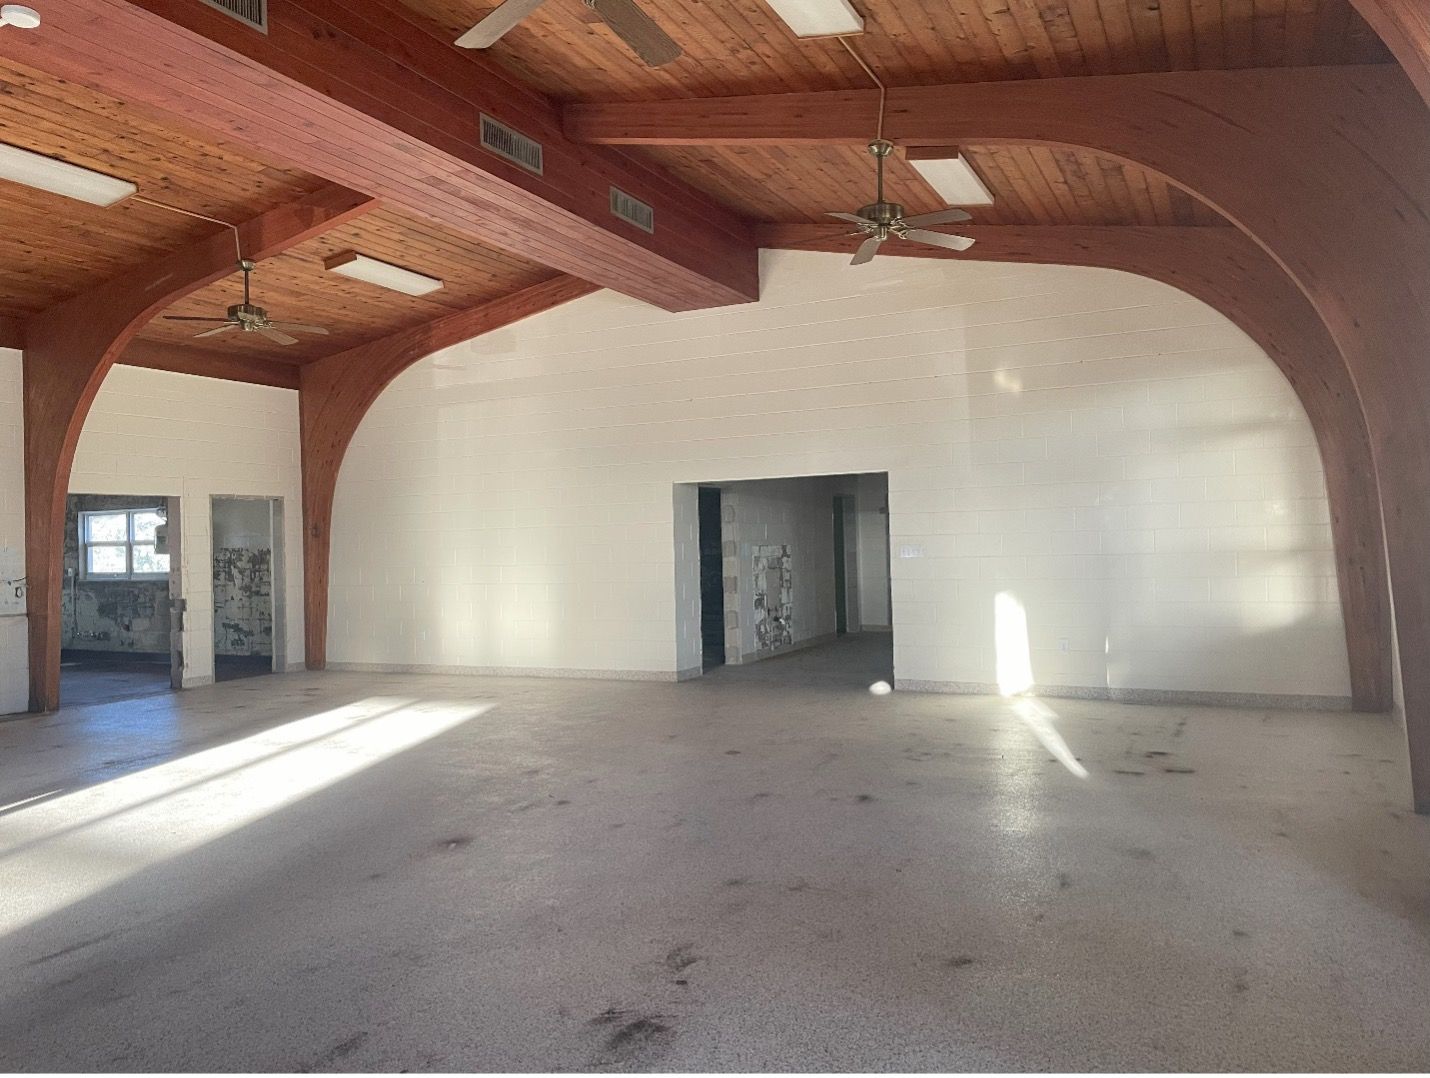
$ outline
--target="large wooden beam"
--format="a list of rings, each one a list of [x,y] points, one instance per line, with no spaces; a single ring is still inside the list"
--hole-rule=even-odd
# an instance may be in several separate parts
[[[484,57],[456,48],[397,0],[269,0],[266,35],[194,0],[70,0],[48,7],[40,30],[0,35],[0,54],[105,93],[166,119],[371,195],[502,249],[674,311],[744,302],[758,297],[757,259],[743,222],[706,196],[618,153],[573,145],[562,135],[559,115],[549,102],[511,80]],[[479,131],[485,113],[542,142],[545,158],[539,175],[481,147]],[[615,216],[611,209],[613,186],[654,207],[654,230],[649,233]]]
[[[117,364],[296,390],[299,386],[299,364],[197,347],[135,339],[118,355]]]
[[[1416,809],[1430,813],[1430,566],[1423,549],[1430,530],[1430,440],[1423,436],[1430,410],[1430,366],[1424,359],[1430,319],[1430,113],[1399,66],[1168,73],[891,89],[885,133],[899,143],[937,145],[1020,143],[1079,146],[1147,168],[1210,203],[1247,233],[1290,275],[1320,315],[1350,370],[1367,422],[1381,497]],[[860,144],[873,129],[878,103],[874,92],[842,92],[574,108],[567,117],[572,136],[613,143],[806,142]]]
[[[1353,5],[1389,47],[1426,102],[1430,104],[1430,6],[1423,0],[1352,0]]]
[[[45,712],[59,705],[59,682],[62,539],[70,470],[85,417],[107,371],[143,325],[176,300],[237,271],[234,236],[225,229],[210,238],[71,299],[30,320],[26,326],[23,377],[27,605],[30,654],[30,709]],[[293,204],[273,210],[239,227],[244,254],[260,261],[370,210],[375,201],[346,189],[330,187]]]
[[[886,244],[880,254],[1000,262],[1089,266],[1121,270],[1160,281],[1196,297],[1223,314],[1263,348],[1297,393],[1314,431],[1325,471],[1354,709],[1382,713],[1392,706],[1390,601],[1379,500],[1368,433],[1355,389],[1335,344],[1316,311],[1284,271],[1238,229],[1220,228],[964,225],[949,229],[978,241],[966,254],[915,243]],[[780,224],[757,227],[756,237],[763,248],[853,253],[859,240],[843,225]]]
[[[301,369],[300,410],[304,536],[305,662],[310,669],[322,669],[326,664],[330,532],[334,492],[343,457],[361,420],[384,389],[398,374],[426,356],[597,291],[597,286],[578,278],[563,275],[482,305],[304,365]]]

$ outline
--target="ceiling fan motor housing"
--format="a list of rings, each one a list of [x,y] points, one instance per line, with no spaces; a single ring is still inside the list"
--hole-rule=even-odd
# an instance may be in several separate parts
[[[236,321],[244,328],[248,328],[249,324],[256,323],[266,323],[268,319],[267,310],[254,304],[242,303],[231,305],[228,309],[228,316],[231,321]]]

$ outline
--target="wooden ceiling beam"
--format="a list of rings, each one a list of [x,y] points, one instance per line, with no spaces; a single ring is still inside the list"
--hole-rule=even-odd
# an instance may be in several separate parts
[[[177,345],[166,342],[135,339],[127,345],[116,360],[116,364],[295,390],[299,388],[299,365],[282,359],[269,359],[188,345]]]
[[[1379,496],[1366,422],[1346,366],[1322,319],[1289,276],[1244,233],[1231,228],[1090,226],[993,226],[968,224],[945,229],[977,240],[966,254],[918,243],[890,243],[881,249],[881,256],[960,259],[965,261],[1087,266],[1124,271],[1165,283],[1199,299],[1231,320],[1264,350],[1295,389],[1315,433],[1325,473],[1354,709],[1380,713],[1392,707],[1392,629]],[[838,224],[777,224],[756,226],[756,237],[762,248],[853,253],[860,239]]]
[[[143,325],[178,299],[237,271],[234,235],[225,228],[187,248],[96,287],[29,320],[25,327],[23,381],[27,600],[31,711],[48,711],[58,707],[63,534],[65,506],[72,463],[85,418],[105,375]],[[327,187],[297,202],[270,211],[238,227],[243,254],[259,261],[370,211],[377,204],[372,198],[338,187]]]
[[[562,275],[492,301],[301,366],[300,371],[300,415],[303,517],[304,527],[305,662],[309,669],[325,668],[326,648],[331,517],[335,487],[344,455],[362,418],[390,382],[414,363],[436,352],[598,291],[598,286],[576,277]]]
[[[620,154],[573,145],[561,133],[559,113],[548,102],[503,74],[488,59],[454,47],[397,0],[270,0],[266,35],[194,0],[69,0],[46,11],[44,26],[35,32],[0,35],[0,55],[123,100],[126,105],[376,197],[495,247],[675,311],[751,301],[758,296],[758,263],[743,222],[708,197]],[[539,176],[480,146],[480,115],[488,114],[543,143],[544,167]],[[611,213],[612,186],[654,207],[655,231],[646,232]]]
[[[1423,360],[1430,334],[1430,115],[1416,89],[1396,64],[1353,67],[1181,72],[894,89],[889,92],[885,134],[900,143],[983,145],[1004,142],[1080,147],[1139,166],[1198,197],[1243,230],[1294,280],[1330,331],[1360,399],[1373,451],[1389,565],[1415,810],[1430,814],[1430,648],[1430,572],[1425,571],[1424,536],[1430,533],[1430,442],[1421,437],[1430,416],[1430,367]],[[571,108],[566,127],[573,138],[608,143],[861,142],[874,130],[879,99],[873,90]]]

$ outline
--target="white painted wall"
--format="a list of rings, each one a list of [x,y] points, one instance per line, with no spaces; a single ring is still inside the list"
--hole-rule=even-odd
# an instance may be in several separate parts
[[[212,497],[234,495],[282,498],[285,504],[284,544],[294,554],[286,559],[285,659],[289,669],[302,664],[301,489],[298,431],[298,396],[295,391],[116,365],[106,377],[82,430],[70,484],[71,493],[130,493],[135,491],[180,497],[182,593],[187,602],[184,634],[185,686],[213,680]]]
[[[28,706],[28,638],[23,595],[19,593],[17,581],[24,576],[24,507],[22,357],[17,350],[0,349],[0,715],[24,711]]]
[[[1027,607],[1034,678],[1043,686],[1347,696],[1348,679],[1322,475],[1310,428],[1284,378],[1246,336],[1206,306],[1164,285],[1107,270],[885,259],[856,270],[834,254],[766,254],[761,304],[673,316],[605,292],[425,359],[395,380],[359,428],[337,486],[329,656],[339,663],[675,675],[678,653],[674,483],[888,471],[893,558],[892,602],[898,680],[931,688],[985,687],[995,681],[994,595],[1010,591]]]

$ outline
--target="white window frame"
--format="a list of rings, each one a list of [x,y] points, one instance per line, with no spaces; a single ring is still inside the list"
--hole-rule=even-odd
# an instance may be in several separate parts
[[[133,548],[136,544],[135,533],[135,515],[155,513],[165,516],[163,507],[139,507],[128,509],[106,509],[83,511],[79,513],[78,528],[81,579],[102,581],[139,581],[168,580],[170,572],[154,573],[136,573],[133,569]],[[127,537],[125,541],[90,541],[88,537],[88,522],[90,518],[115,516],[126,515],[126,531]],[[90,547],[109,547],[124,548],[126,572],[120,573],[108,573],[92,572],[89,567],[90,561],[88,554]],[[146,541],[138,545],[150,545]]]

